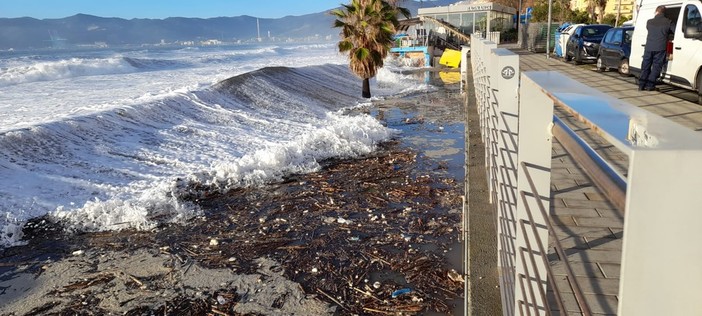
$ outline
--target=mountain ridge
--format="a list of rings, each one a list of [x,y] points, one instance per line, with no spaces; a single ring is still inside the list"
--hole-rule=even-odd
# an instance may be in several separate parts
[[[305,39],[334,40],[338,38],[339,30],[332,27],[335,18],[328,12],[332,9],[326,11],[297,16],[290,15],[279,18],[258,18],[246,15],[227,17],[200,18],[170,17],[164,19],[103,17],[80,13],[59,19],[38,19],[30,17],[10,18],[0,18],[0,49],[37,49],[75,45],[94,45],[98,43],[112,46],[169,43],[184,43],[214,40],[225,42],[241,42],[254,41],[257,37],[257,19],[260,26],[261,37],[268,41],[300,40]],[[436,0],[434,1],[408,1],[402,4],[416,17],[418,7],[423,7],[449,5],[456,0]]]

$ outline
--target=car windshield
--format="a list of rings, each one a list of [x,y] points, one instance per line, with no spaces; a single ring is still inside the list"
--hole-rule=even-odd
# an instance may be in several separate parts
[[[582,31],[582,36],[586,38],[602,38],[606,32],[606,31],[610,29],[612,27],[606,26],[590,26],[588,27],[584,27]]]

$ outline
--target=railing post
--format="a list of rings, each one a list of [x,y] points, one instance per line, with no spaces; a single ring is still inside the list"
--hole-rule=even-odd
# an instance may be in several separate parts
[[[475,89],[479,115],[481,136],[484,141],[487,133],[486,128],[486,115],[490,100],[490,92],[491,80],[488,66],[490,50],[496,48],[496,44],[485,41],[482,39],[473,35],[471,41],[472,49],[471,60],[473,67]]]
[[[461,91],[464,95],[464,138],[465,158],[464,172],[465,172],[463,205],[462,216],[463,217],[462,224],[463,253],[464,257],[463,264],[464,282],[464,316],[472,315],[472,300],[470,288],[472,283],[470,277],[471,273],[470,260],[470,219],[468,209],[470,198],[470,167],[470,154],[469,123],[468,116],[469,118],[468,108],[470,93],[467,88],[468,86],[468,75],[469,55],[470,47],[462,46],[461,79]]]
[[[489,127],[488,123],[490,103],[492,96],[491,87],[492,85],[491,80],[493,75],[489,66],[490,62],[490,50],[496,48],[496,44],[484,40],[472,34],[471,44],[472,46],[471,61],[473,69],[473,75],[479,118],[481,137],[485,145],[489,144]],[[484,158],[489,179],[489,171],[491,167],[491,163],[489,159],[489,150],[486,150]],[[492,194],[489,194],[490,203],[492,203]]]
[[[559,103],[560,108],[571,114],[629,157],[621,262],[618,297],[618,315],[699,315],[702,311],[702,271],[699,266],[702,259],[702,248],[696,244],[702,239],[702,194],[698,194],[702,186],[702,138],[699,133],[638,107],[612,97],[556,72],[530,72],[527,78],[539,85],[530,87],[527,79],[522,80],[521,101],[533,99],[526,93],[541,90]],[[524,141],[529,130],[520,120],[520,149],[526,148]],[[521,107],[520,119],[531,114],[533,109]],[[581,309],[587,305],[584,298],[580,304]],[[522,175],[520,170],[519,184],[521,189]],[[519,159],[524,159],[520,150]],[[577,280],[570,285],[577,285]]]
[[[517,186],[518,192],[525,192],[526,196],[525,202],[519,198],[516,218],[518,226],[521,221],[529,221],[528,213],[530,209],[539,237],[522,230],[517,231],[516,247],[515,296],[515,311],[520,310],[520,306],[533,311],[537,315],[544,314],[548,308],[542,297],[533,293],[525,293],[524,289],[541,287],[545,292],[547,283],[546,277],[547,273],[545,265],[541,264],[542,260],[536,260],[536,267],[529,261],[523,261],[531,255],[527,251],[527,238],[535,245],[537,237],[544,241],[548,241],[548,231],[545,224],[548,219],[544,218],[539,211],[538,198],[548,212],[550,205],[550,179],[552,136],[551,132],[554,102],[526,73],[521,76],[519,92],[520,109],[519,117],[518,181]],[[533,196],[527,177],[528,172],[540,196]],[[546,256],[547,254],[532,250],[533,256]],[[536,280],[532,277],[537,274],[542,276],[541,280]]]
[[[515,218],[517,210],[517,155],[519,123],[519,97],[518,93],[519,83],[519,56],[504,48],[491,49],[491,66],[494,70],[492,91],[494,108],[491,114],[496,125],[493,131],[491,148],[493,165],[493,169],[489,178],[496,196],[498,256],[497,265],[500,269],[500,282],[503,287],[501,294],[506,315],[513,315],[514,295],[515,239],[516,223]]]
[[[467,79],[468,67],[469,63],[467,61],[469,57],[468,56],[468,55],[470,51],[470,47],[469,46],[463,45],[461,49],[462,62],[461,63],[461,74],[460,89],[462,93],[463,93],[467,92],[465,90],[467,86]]]
[[[480,116],[481,124],[481,134],[485,147],[485,163],[488,182],[489,198],[489,203],[494,203],[493,198],[494,184],[491,180],[491,171],[494,167],[494,162],[491,158],[493,149],[493,133],[494,127],[492,114],[497,104],[492,90],[495,89],[496,81],[499,76],[498,71],[495,70],[492,50],[496,48],[496,44],[486,40],[482,40],[483,44],[481,53],[485,68],[484,85],[482,89],[484,97]]]
[[[651,148],[636,149],[630,156],[627,195],[627,210],[624,223],[624,234],[619,295],[618,315],[700,315],[702,311],[702,248],[699,244],[702,239],[702,168],[702,150],[697,139],[696,148],[682,148],[666,150]]]
[[[495,204],[497,214],[498,252],[497,264],[500,269],[500,281],[504,315],[515,315],[516,310],[515,289],[518,285],[515,281],[517,219],[519,195],[517,189],[518,152],[520,119],[519,90],[519,56],[506,49],[498,49],[494,43],[474,36],[471,43],[471,56],[476,98],[478,105],[481,135],[485,148],[485,160],[490,202]],[[546,120],[543,130],[545,133],[553,113],[546,111],[542,118]],[[549,159],[547,167],[550,168],[550,141],[545,152]],[[534,300],[530,299],[522,302],[523,306],[533,306]],[[522,275],[539,275],[522,269]],[[545,193],[550,187],[547,182]],[[529,266],[535,260],[529,260]],[[522,239],[522,246],[527,243]],[[532,284],[529,288],[535,288]]]

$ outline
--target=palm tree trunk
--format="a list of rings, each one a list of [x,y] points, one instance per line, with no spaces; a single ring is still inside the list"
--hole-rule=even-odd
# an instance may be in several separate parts
[[[365,98],[369,98],[371,97],[370,88],[369,78],[364,78],[363,80],[362,97]]]

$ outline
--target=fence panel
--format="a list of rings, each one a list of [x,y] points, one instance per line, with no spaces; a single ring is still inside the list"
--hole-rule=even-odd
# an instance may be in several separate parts
[[[669,120],[607,95],[557,72],[527,72],[519,74],[518,56],[474,36],[471,41],[471,59],[481,134],[486,147],[486,164],[491,201],[496,206],[498,231],[498,265],[501,269],[500,280],[504,315],[548,315],[552,309],[566,315],[560,302],[559,307],[547,306],[545,291],[549,287],[558,293],[555,283],[549,283],[551,272],[544,245],[555,235],[549,219],[552,131],[558,131],[558,135],[577,135],[563,130],[564,126],[553,129],[553,107],[558,106],[571,114],[630,157],[626,184],[620,175],[611,176],[610,187],[626,188],[624,204],[620,193],[606,194],[616,206],[623,205],[625,212],[618,304],[618,315],[687,315],[702,312],[702,273],[698,265],[702,257],[702,248],[689,245],[702,239],[702,211],[702,194],[697,193],[702,186],[702,136]],[[582,314],[589,314],[590,310],[569,266],[570,289],[575,295]],[[601,168],[600,179],[613,172],[596,159],[582,168]],[[558,241],[553,239],[559,257],[568,266],[568,259]],[[587,156],[592,148],[571,155]],[[585,146],[581,139],[570,143]]]
[[[698,194],[702,184],[702,135],[660,116],[605,94],[557,72],[533,72],[528,75],[538,83],[538,87],[561,107],[573,114],[629,157],[625,210],[624,230],[619,288],[618,315],[693,315],[702,312],[702,271],[698,264],[702,258],[702,248],[690,245],[691,241],[702,240],[702,194]]]
[[[489,188],[490,202],[495,204],[497,210],[498,250],[498,260],[497,264],[500,269],[500,281],[504,315],[514,315],[513,305],[514,297],[515,258],[517,186],[517,140],[519,110],[517,90],[519,86],[519,56],[508,50],[497,47],[491,42],[473,35],[471,49],[471,56],[477,106],[480,116],[480,127],[482,138],[486,147],[485,160]]]

